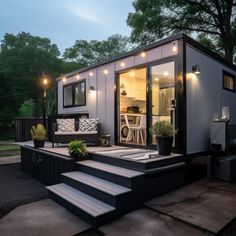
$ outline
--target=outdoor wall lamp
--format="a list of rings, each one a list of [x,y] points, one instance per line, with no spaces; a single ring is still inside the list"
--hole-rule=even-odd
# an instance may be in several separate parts
[[[177,45],[176,47],[176,42],[174,42],[172,48],[173,52],[177,52],[178,50]]]
[[[65,83],[67,79],[65,78],[67,77],[63,77],[62,81],[64,82],[62,83]]]
[[[95,91],[95,87],[90,85],[89,87],[89,91]]]
[[[192,72],[195,74],[200,74],[200,66],[199,65],[195,65],[193,66],[192,67]]]
[[[105,68],[103,72],[106,76],[108,74],[108,70],[106,69]]]

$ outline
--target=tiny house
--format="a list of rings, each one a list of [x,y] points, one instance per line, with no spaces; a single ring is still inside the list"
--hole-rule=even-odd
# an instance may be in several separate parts
[[[178,34],[107,60],[97,64],[69,73],[58,78],[58,114],[71,114],[88,113],[89,117],[99,117],[103,132],[111,135],[114,144],[146,147],[153,147],[156,143],[155,137],[150,132],[150,127],[154,122],[164,120],[170,122],[178,131],[173,143],[173,149],[178,152],[186,154],[194,154],[208,151],[210,146],[210,128],[214,113],[220,113],[223,106],[229,107],[231,123],[236,123],[236,96],[235,87],[236,67],[202,45],[184,34]],[[129,132],[135,124],[138,128],[138,134],[132,136]]]

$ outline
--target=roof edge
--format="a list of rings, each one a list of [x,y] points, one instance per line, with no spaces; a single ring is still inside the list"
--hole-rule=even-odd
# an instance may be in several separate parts
[[[140,46],[132,50],[122,54],[109,58],[108,59],[80,69],[71,72],[63,75],[63,77],[67,77],[68,78],[73,76],[79,73],[81,73],[106,64],[111,63],[118,60],[131,56],[135,55],[141,52],[142,51],[146,51],[165,44],[169,43],[169,42],[182,39],[189,44],[203,52],[219,61],[227,66],[231,67],[234,70],[236,70],[236,65],[227,61],[227,60],[220,56],[216,53],[194,39],[187,35],[183,33],[179,33],[179,34],[174,35],[161,39],[157,41],[144,46]],[[58,81],[61,79],[62,75],[55,80]]]

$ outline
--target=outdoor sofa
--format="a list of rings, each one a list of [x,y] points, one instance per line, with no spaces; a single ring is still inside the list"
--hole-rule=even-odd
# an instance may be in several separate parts
[[[73,119],[57,119],[57,123],[53,123],[52,142],[52,146],[53,148],[55,143],[61,143],[65,144],[71,142],[69,141],[78,140],[83,140],[86,144],[91,145],[99,145],[100,143],[101,130],[101,126],[98,119],[96,118],[92,119],[84,118],[77,121]]]

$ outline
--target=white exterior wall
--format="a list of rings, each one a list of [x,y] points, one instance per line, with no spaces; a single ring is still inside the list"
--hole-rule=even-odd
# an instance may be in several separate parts
[[[80,79],[86,79],[86,92],[87,90],[86,98],[87,104],[83,107],[63,108],[63,85],[71,83],[77,81],[76,75],[67,79],[68,80],[64,83],[61,81],[58,82],[58,114],[74,114],[82,112],[89,113],[89,117],[99,117],[102,127],[102,132],[106,132],[111,134],[114,142],[114,133],[115,129],[114,125],[115,115],[114,101],[115,97],[115,72],[150,62],[163,58],[175,55],[177,53],[172,51],[173,43],[178,45],[176,41],[172,42],[150,50],[145,52],[147,57],[141,57],[141,55],[137,55],[128,57],[90,70],[80,73]],[[88,90],[90,85],[94,86],[95,90],[93,93]],[[108,74],[106,76],[104,73],[104,69],[108,70]],[[93,71],[93,76],[89,76],[89,72]],[[121,65],[121,61],[125,65],[123,68]]]
[[[213,118],[213,113],[218,112],[221,116],[221,106],[229,106],[230,110],[230,119],[231,123],[236,123],[236,93],[231,92],[223,89],[222,78],[223,69],[231,73],[236,75],[236,72],[225,66],[219,62],[188,45],[187,44],[186,53],[187,89],[187,153],[190,154],[209,150],[210,138],[210,125]],[[197,75],[191,73],[193,65],[199,65],[201,74]]]

